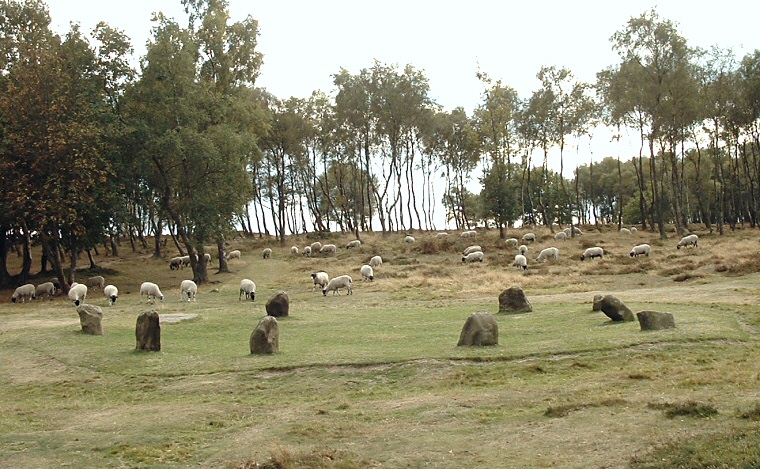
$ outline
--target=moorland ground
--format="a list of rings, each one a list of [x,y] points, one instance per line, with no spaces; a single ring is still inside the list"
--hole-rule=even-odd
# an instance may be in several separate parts
[[[186,270],[170,271],[167,259],[151,259],[150,251],[132,252],[124,245],[119,258],[96,256],[99,269],[77,271],[78,279],[101,273],[121,290],[118,302],[110,308],[100,291],[91,291],[86,301],[104,308],[104,336],[83,335],[75,309],[65,297],[22,304],[10,304],[11,291],[0,292],[0,466],[17,468],[192,467],[247,468],[343,467],[756,467],[760,456],[760,283],[760,232],[749,229],[719,235],[699,231],[700,247],[676,250],[677,236],[665,241],[649,231],[627,236],[606,228],[563,242],[554,240],[548,230],[537,229],[538,241],[529,245],[529,270],[522,272],[511,265],[516,249],[503,245],[495,231],[480,232],[474,241],[451,236],[445,241],[435,240],[432,233],[415,233],[416,243],[403,243],[404,234],[363,234],[361,248],[347,250],[348,234],[328,237],[340,247],[336,256],[308,258],[290,255],[290,245],[304,246],[317,239],[310,236],[290,237],[283,247],[270,238],[233,239],[229,249],[241,249],[242,259],[229,261],[231,273],[210,273],[211,282],[200,286],[197,303],[179,302],[179,283],[192,275]],[[456,347],[461,327],[472,312],[497,312],[499,292],[520,284],[534,307],[530,314],[497,314],[500,344],[489,347]],[[643,333],[636,322],[612,323],[603,313],[590,311],[596,293],[614,293],[635,312],[647,309],[674,313],[676,329]],[[290,295],[290,317],[280,319],[280,352],[272,355],[250,355],[248,339],[264,312],[265,301],[282,289]],[[162,324],[162,351],[154,353],[135,352],[135,320],[145,310],[196,315],[193,319]],[[310,274],[317,270],[354,276],[354,295],[325,296],[312,290]],[[167,298],[153,306],[139,301],[139,284],[147,279],[160,285]],[[385,259],[373,282],[361,282],[359,267],[377,253]],[[462,264],[460,252],[469,244],[480,244],[486,253],[484,263]],[[254,302],[237,300],[240,279],[253,279],[259,288]],[[554,245],[561,250],[560,260],[538,265],[534,260],[541,248]],[[627,255],[633,244],[651,243],[653,256],[633,259]],[[580,262],[584,247],[604,246],[605,259]],[[274,248],[272,259],[261,259],[262,248]],[[36,285],[50,278],[48,274],[32,280]],[[520,235],[528,230],[510,230],[509,236]]]

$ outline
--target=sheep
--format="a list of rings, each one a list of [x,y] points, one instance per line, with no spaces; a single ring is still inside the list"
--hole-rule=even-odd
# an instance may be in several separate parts
[[[303,249],[303,255],[306,257],[311,257],[312,254],[312,250],[311,246],[305,246]]]
[[[557,232],[554,237],[555,240],[560,240],[564,241],[566,240],[568,235],[563,231],[559,231],[561,232]]]
[[[241,251],[239,250],[232,250],[234,251],[230,251],[227,255],[227,259],[229,260],[234,259],[240,259],[241,257]]]
[[[105,281],[104,277],[100,276],[94,276],[89,278],[85,281],[85,285],[89,288],[98,286],[101,290],[103,289],[105,285]]]
[[[55,295],[56,289],[55,285],[51,282],[44,282],[36,287],[35,292],[35,298],[41,298],[46,295],[47,295],[50,300],[52,300],[54,295]]]
[[[686,247],[692,245],[697,248],[698,238],[698,237],[695,233],[690,235],[684,236],[679,242],[676,249],[680,249],[682,247]]]
[[[148,303],[154,303],[156,298],[163,302],[164,296],[161,292],[159,288],[155,283],[149,282],[142,282],[140,289],[140,302],[142,303],[143,296],[146,296]]]
[[[296,246],[292,246],[290,250],[292,255],[297,256],[299,253],[299,248]]]
[[[180,301],[185,301],[185,297],[189,303],[192,298],[192,301],[196,301],[197,291],[197,284],[192,280],[182,280],[180,287]]]
[[[322,246],[322,245],[318,240],[310,245],[311,251],[312,252],[314,253],[319,252]]]
[[[520,245],[518,249],[519,254],[524,256],[527,254],[528,250],[527,246],[525,245]]]
[[[79,306],[79,305],[84,303],[85,301],[88,290],[86,285],[74,282],[71,286],[68,295],[69,299],[73,301],[75,306]]]
[[[325,244],[320,248],[319,252],[326,255],[329,254],[334,254],[337,252],[337,248],[335,244]]]
[[[593,259],[597,257],[602,258],[603,258],[604,250],[600,247],[589,247],[591,248],[587,248],[581,256],[582,261],[586,259],[587,258]]]
[[[572,236],[573,231],[575,236],[582,236],[583,234],[582,230],[578,227],[576,226],[572,226],[564,229],[565,234],[569,237]]]
[[[23,304],[27,299],[30,301],[35,299],[35,286],[32,284],[26,284],[16,288],[13,294],[11,299],[14,304],[20,299]]]
[[[416,241],[414,237],[410,235],[408,235],[404,238],[404,242],[409,243],[413,243]]]
[[[475,237],[477,236],[477,232],[474,230],[469,230],[461,233],[460,236],[462,238],[470,238]]]
[[[544,261],[549,259],[558,260],[559,258],[559,252],[558,248],[554,247],[550,247],[542,250],[536,259],[536,261]]]
[[[254,301],[255,299],[256,286],[254,282],[249,279],[243,279],[240,283],[239,298],[239,302],[241,300],[243,295],[245,295],[245,298]]]
[[[209,265],[211,261],[211,257],[210,253],[204,253],[204,258],[206,265]]]
[[[267,259],[271,258],[272,253],[272,249],[270,248],[265,248],[264,250],[263,248],[262,255],[263,259]]]
[[[636,227],[631,227],[630,230],[632,234],[637,234],[637,230],[638,231]]]
[[[183,267],[187,267],[191,265],[190,256],[188,255],[181,257],[181,266]]]
[[[482,251],[482,249],[480,245],[472,245],[468,247],[463,251],[463,255],[465,256],[473,252]]]
[[[527,265],[527,259],[524,255],[518,254],[515,257],[514,265],[525,270],[527,270],[528,266]]]
[[[333,291],[333,295],[339,294],[339,288],[346,288],[348,292],[348,295],[352,295],[352,278],[348,275],[344,275],[333,278],[329,281],[327,285],[322,288],[323,296],[326,296],[328,291]]]
[[[111,306],[117,301],[118,295],[118,290],[116,286],[109,284],[103,290],[104,295],[108,300],[109,307]]]
[[[182,266],[182,257],[177,256],[179,257],[173,257],[170,261],[170,270],[179,270]]]
[[[315,291],[318,284],[323,289],[329,282],[329,277],[327,273],[322,271],[310,274],[313,280],[313,291]]]
[[[646,244],[642,244],[634,246],[630,253],[630,257],[638,257],[638,255],[643,255],[650,256],[651,249],[650,245]]]
[[[377,255],[372,257],[369,261],[369,265],[373,267],[373,268],[377,268],[378,266],[382,265],[383,261],[381,256]]]
[[[620,233],[624,235],[631,235],[632,233],[630,229],[624,227],[620,229]]]
[[[513,247],[517,247],[519,243],[517,239],[515,238],[509,238],[505,240],[505,244],[508,246]]]
[[[373,282],[374,278],[374,274],[373,269],[370,265],[366,264],[361,266],[360,272],[362,276],[362,281],[368,280]]]
[[[445,239],[448,237],[448,233],[444,232],[440,232],[436,234],[435,239]]]
[[[346,249],[361,247],[361,241],[357,239],[355,240],[353,240],[348,243],[347,242]]]
[[[533,242],[536,241],[536,237],[535,233],[529,232],[530,233],[525,233],[521,238],[522,241],[529,241]]]
[[[484,255],[482,251],[477,251],[469,253],[465,256],[462,257],[462,261],[463,263],[468,262],[483,262],[484,258]]]

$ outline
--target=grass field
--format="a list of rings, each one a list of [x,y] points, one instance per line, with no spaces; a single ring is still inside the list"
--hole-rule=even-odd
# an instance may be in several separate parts
[[[75,308],[63,297],[24,304],[10,304],[11,290],[0,293],[0,466],[18,468],[124,468],[157,467],[272,468],[561,467],[566,468],[759,467],[760,441],[760,232],[743,230],[720,236],[700,231],[700,247],[676,250],[677,238],[662,242],[650,232],[626,236],[609,229],[564,242],[539,229],[539,240],[529,246],[529,268],[525,273],[511,266],[516,250],[504,246],[495,232],[481,232],[474,242],[450,236],[448,241],[434,240],[431,233],[414,233],[417,243],[404,244],[402,235],[365,234],[361,248],[346,250],[347,235],[327,240],[340,246],[336,256],[307,258],[290,255],[290,245],[304,246],[314,239],[292,238],[282,247],[265,238],[232,240],[229,248],[243,251],[242,259],[229,261],[232,273],[211,274],[211,283],[200,286],[197,303],[179,302],[179,285],[189,271],[170,271],[167,259],[151,259],[149,251],[132,253],[123,245],[121,258],[96,257],[107,282],[119,286],[120,300],[110,308],[100,291],[91,291],[86,301],[104,308],[104,336],[83,335]],[[513,285],[521,285],[534,307],[531,313],[498,316],[499,346],[456,347],[465,319],[474,311],[498,312],[498,293]],[[595,293],[615,293],[635,312],[645,309],[672,312],[677,329],[642,333],[637,322],[613,323],[602,313],[590,311]],[[282,289],[290,295],[290,317],[280,319],[280,353],[266,356],[250,354],[248,340],[271,296]],[[162,324],[160,353],[135,352],[135,322],[141,311],[153,308],[163,317],[176,313],[194,313],[194,319]],[[310,273],[318,270],[354,276],[354,295],[326,296],[312,290]],[[147,279],[160,285],[167,298],[156,305],[140,304],[139,284]],[[470,244],[481,244],[487,256],[484,263],[462,265],[460,251]],[[375,254],[384,256],[374,282],[361,282],[359,267]],[[252,278],[258,286],[256,301],[237,301],[240,279]],[[533,262],[541,247],[558,246],[561,259],[544,265]],[[584,247],[600,244],[607,253],[603,260],[580,262]],[[631,246],[645,242],[652,244],[651,258],[628,258]],[[262,248],[273,247],[273,258],[262,260]],[[84,270],[76,273],[80,280],[97,273]]]

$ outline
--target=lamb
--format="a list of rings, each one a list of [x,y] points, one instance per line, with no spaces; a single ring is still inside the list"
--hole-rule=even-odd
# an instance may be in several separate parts
[[[509,238],[505,240],[505,244],[508,246],[513,247],[517,247],[519,243],[517,239],[515,238]]]
[[[179,257],[173,257],[170,261],[170,270],[179,270],[182,266],[182,257],[177,256]]]
[[[84,303],[88,290],[86,285],[73,282],[68,294],[69,299],[73,301],[75,306],[79,306],[79,305]]]
[[[182,280],[180,287],[180,301],[185,301],[185,297],[189,303],[190,300],[196,301],[197,291],[197,284],[192,280]]]
[[[357,239],[355,240],[353,240],[348,243],[347,242],[346,249],[361,247],[361,241]]]
[[[620,233],[626,235],[631,235],[632,233],[630,229],[624,227],[620,229]]]
[[[373,281],[374,277],[374,274],[373,269],[370,265],[366,264],[361,266],[360,272],[362,276],[362,280],[364,281],[366,280]]]
[[[550,247],[542,250],[536,259],[536,261],[544,261],[549,259],[558,260],[559,258],[559,252],[558,248],[554,247]]]
[[[315,291],[318,284],[323,289],[329,282],[329,277],[327,273],[323,271],[319,271],[311,274],[313,281],[314,286],[312,291]]]
[[[697,248],[698,238],[698,237],[695,233],[690,235],[684,236],[679,242],[676,249],[680,249],[682,247],[686,247],[692,245]]]
[[[337,248],[335,244],[326,244],[321,247],[319,252],[326,255],[329,254],[334,254],[337,252]]]
[[[465,256],[462,257],[462,261],[463,263],[468,262],[483,262],[484,256],[483,252],[481,251],[477,251],[469,253]]]
[[[377,268],[378,266],[382,265],[383,261],[381,256],[377,255],[372,257],[369,261],[369,265],[373,267],[373,268]]]
[[[561,232],[557,232],[554,237],[555,240],[560,240],[564,241],[566,240],[568,235],[563,231],[559,231]]]
[[[161,292],[159,288],[155,283],[149,282],[142,282],[140,289],[140,302],[142,303],[143,296],[146,296],[148,302],[154,303],[156,298],[163,302],[164,296]]]
[[[35,298],[41,298],[46,295],[47,295],[50,300],[52,300],[54,295],[55,295],[56,289],[55,285],[51,282],[44,282],[36,287],[34,294]]]
[[[404,242],[409,243],[413,243],[416,241],[414,237],[410,235],[408,235],[404,238]]]
[[[262,252],[263,259],[267,259],[271,258],[272,253],[272,249],[270,248],[264,248]]]
[[[638,255],[643,255],[650,256],[651,247],[647,244],[642,244],[634,246],[630,253],[630,257],[638,257]]]
[[[118,290],[116,286],[109,284],[103,290],[105,296],[108,300],[109,307],[111,306],[117,301],[118,295]]]
[[[295,256],[299,254],[299,248],[296,246],[292,246],[290,252],[291,250],[291,254]]]
[[[319,242],[317,241],[313,243],[310,246],[312,252],[319,252],[322,246],[323,245]]]
[[[527,259],[524,255],[518,254],[515,257],[514,266],[515,264],[518,268],[522,268],[523,270],[527,270]]]
[[[602,258],[604,253],[603,249],[600,247],[590,247],[592,248],[587,248],[581,256],[582,261],[586,259],[587,258],[593,259],[597,257]]]
[[[328,291],[333,291],[333,295],[339,294],[339,288],[346,288],[348,292],[348,295],[352,295],[352,278],[348,275],[344,275],[333,278],[329,281],[327,285],[323,287],[322,291],[324,296],[326,296]]]
[[[518,249],[519,254],[525,256],[527,253],[528,249],[526,245],[520,245]]]
[[[227,255],[227,258],[228,260],[233,259],[240,259],[241,257],[241,251],[239,250],[232,250],[234,251],[230,251]]]
[[[465,256],[473,252],[482,251],[482,249],[480,245],[472,245],[468,247],[463,251],[463,255]]]
[[[448,233],[444,232],[440,232],[436,234],[435,239],[445,239],[448,237]]]
[[[23,304],[27,299],[30,301],[35,299],[35,286],[32,284],[26,284],[16,288],[13,294],[11,299],[14,304],[20,299]]]
[[[532,242],[536,241],[536,237],[535,233],[530,232],[524,234],[521,239],[524,241],[532,241]]]
[[[312,254],[312,250],[311,246],[305,246],[303,250],[303,255],[306,257],[311,257]]]
[[[240,284],[239,297],[239,301],[241,300],[243,295],[245,295],[245,298],[254,301],[255,299],[256,286],[254,282],[249,279],[243,279]]]
[[[95,276],[88,278],[85,282],[86,286],[89,288],[98,286],[101,290],[103,289],[105,285],[105,281],[104,277],[100,276]]]

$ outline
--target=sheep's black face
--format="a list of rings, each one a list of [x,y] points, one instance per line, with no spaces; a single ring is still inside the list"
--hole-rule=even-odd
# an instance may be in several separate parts
[[[111,297],[112,303],[116,303],[117,299],[116,295]]]
[[[584,261],[585,260],[585,256],[581,255],[580,258],[581,261]]]
[[[80,305],[80,301],[79,300],[75,300],[74,302],[75,306],[79,306]]]
[[[370,276],[369,279],[371,281],[375,280],[374,279],[374,276]]]
[[[18,298],[13,297],[15,298],[12,298],[12,302],[15,303],[16,303],[17,299]]]
[[[251,291],[250,296],[251,301],[254,301],[255,299],[255,294],[256,293],[252,292]]]
[[[630,255],[630,257],[635,257],[635,253],[633,252],[631,252]]]
[[[312,273],[311,276],[314,281],[316,278],[316,274],[314,273]]]
[[[328,290],[324,289],[321,291],[323,292],[323,296],[326,296],[327,295],[327,291]]]

